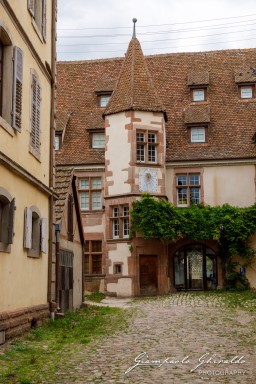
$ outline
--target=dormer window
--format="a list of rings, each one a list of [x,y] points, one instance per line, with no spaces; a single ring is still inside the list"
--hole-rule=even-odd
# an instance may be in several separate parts
[[[105,108],[107,105],[111,95],[100,95],[99,98],[99,104],[101,108]]]
[[[255,97],[254,95],[255,93],[255,86],[253,85],[242,85],[244,86],[239,86],[240,96],[241,99],[251,99]]]
[[[204,127],[191,127],[191,143],[202,143],[206,142],[206,128]]]
[[[105,136],[104,132],[100,133],[102,132],[98,132],[96,133],[92,133],[92,148],[105,148]]]
[[[205,101],[206,101],[207,97],[207,89],[205,88],[192,88],[191,91],[191,95],[192,101],[196,102]]]

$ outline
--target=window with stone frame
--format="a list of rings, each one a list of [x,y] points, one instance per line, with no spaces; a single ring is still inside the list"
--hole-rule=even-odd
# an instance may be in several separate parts
[[[115,206],[111,207],[112,212],[111,221],[111,230],[112,238],[115,239],[125,238],[129,238],[130,225],[129,212],[129,205],[117,205],[119,206]]]
[[[148,131],[137,131],[136,134],[136,161],[140,163],[157,163],[157,145],[158,147],[157,138],[157,134],[156,132]]]
[[[84,273],[86,274],[102,274],[102,241],[100,240],[86,240],[85,245],[85,252]]]
[[[11,197],[11,195],[4,189],[0,187],[0,252],[11,252],[11,245],[13,242],[14,220],[15,203],[15,199]]]
[[[201,193],[200,174],[190,173],[192,174],[189,173],[185,174],[180,174],[176,175],[176,186],[177,202],[177,206],[180,207],[187,207],[194,204],[198,204],[201,203]]]
[[[102,178],[100,177],[87,177],[83,178],[79,178],[79,188],[80,206],[81,211],[100,210],[102,209]]]

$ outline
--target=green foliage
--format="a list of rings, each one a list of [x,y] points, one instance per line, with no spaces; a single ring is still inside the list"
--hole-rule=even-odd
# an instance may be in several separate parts
[[[0,354],[0,383],[6,384],[13,383],[33,384],[42,383],[52,383],[59,382],[59,372],[67,372],[71,357],[85,345],[116,332],[122,332],[126,327],[126,315],[124,310],[118,308],[102,307],[96,307],[85,308],[72,312],[67,312],[64,317],[54,321],[45,321],[42,327],[33,330],[27,335],[19,340],[12,341],[6,351]]]
[[[100,303],[98,302],[100,302],[105,298],[105,294],[104,293],[96,292],[92,292],[91,294],[87,295],[86,295],[85,299],[91,301]]]
[[[176,208],[170,203],[164,200],[155,198],[145,193],[140,200],[134,202],[131,214],[132,221],[131,232],[131,237],[134,237],[136,232],[140,233],[144,239],[156,238],[164,242],[175,242],[181,238],[186,238],[193,241],[214,240],[219,244],[219,253],[222,261],[224,277],[224,281],[228,286],[230,278],[231,288],[235,284],[233,280],[235,271],[238,264],[233,261],[233,257],[240,256],[243,260],[243,267],[250,266],[256,256],[256,251],[248,246],[248,239],[252,234],[256,233],[256,204],[250,207],[244,208],[233,207],[227,204],[220,206],[213,207],[201,204],[193,205],[188,208]],[[245,279],[240,280],[240,285],[246,287],[248,285]],[[235,281],[239,278],[237,273]]]

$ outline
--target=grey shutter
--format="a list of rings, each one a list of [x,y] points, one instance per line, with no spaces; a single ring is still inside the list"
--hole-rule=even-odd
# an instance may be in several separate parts
[[[25,210],[25,217],[24,236],[24,247],[28,249],[31,249],[32,247],[32,211],[30,208],[26,207]]]
[[[45,41],[46,39],[46,0],[43,0],[42,3],[42,15],[43,13],[42,18],[42,35]]]
[[[47,253],[47,220],[46,218],[42,218],[41,221],[41,250],[43,253]]]
[[[17,47],[14,47],[14,57],[13,80],[13,91],[12,114],[12,127],[17,130],[21,132],[22,122],[22,92],[23,70],[23,53],[21,49]]]
[[[29,11],[34,17],[35,11],[35,0],[28,0],[27,5]]]
[[[40,124],[41,116],[40,118],[41,110],[41,88],[38,80],[36,75],[32,74],[32,91],[31,104],[32,102],[31,109],[31,146],[38,152],[40,152]]]
[[[13,199],[10,204],[9,217],[8,237],[8,244],[13,244],[13,239],[14,223],[14,219],[15,203],[15,199]]]

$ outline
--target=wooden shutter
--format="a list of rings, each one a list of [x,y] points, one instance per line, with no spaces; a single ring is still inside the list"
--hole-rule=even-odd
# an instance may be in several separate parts
[[[47,253],[47,219],[42,217],[40,225],[41,233],[41,250],[43,253]]]
[[[37,76],[34,74],[32,74],[32,81],[31,88],[32,86],[31,107],[31,146],[38,152],[40,152],[40,123],[41,115],[40,117],[41,111],[41,87],[38,80]]]
[[[42,3],[42,35],[45,41],[46,39],[46,0],[43,0]]]
[[[73,198],[70,194],[68,197],[68,226],[67,230],[68,234],[68,239],[69,241],[73,241]]]
[[[32,247],[32,211],[30,208],[26,207],[25,210],[25,217],[24,236],[24,247],[28,249],[31,249]]]
[[[14,219],[15,203],[15,199],[13,199],[10,204],[9,217],[8,237],[8,244],[13,244],[13,239],[14,223]]]
[[[14,57],[13,80],[13,91],[12,114],[12,127],[17,130],[21,132],[22,122],[22,92],[23,70],[23,53],[21,49],[17,47],[14,47]]]
[[[28,0],[27,3],[27,5],[28,9],[32,16],[34,16],[35,12],[35,0]]]

